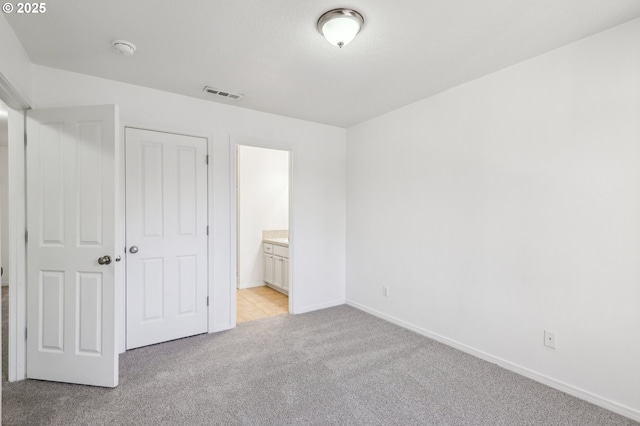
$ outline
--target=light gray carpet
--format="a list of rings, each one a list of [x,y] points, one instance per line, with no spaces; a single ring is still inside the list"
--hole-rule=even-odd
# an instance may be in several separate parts
[[[347,306],[342,306],[295,316],[284,315],[240,324],[235,330],[185,339],[130,351],[121,356],[120,387],[109,389],[34,381],[3,384],[3,425],[58,425],[211,425],[283,425],[304,424],[337,425],[631,425],[635,422],[530,380]]]

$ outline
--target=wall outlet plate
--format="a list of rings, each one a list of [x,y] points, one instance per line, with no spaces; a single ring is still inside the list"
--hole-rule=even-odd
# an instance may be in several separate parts
[[[382,289],[382,293],[384,297],[389,297],[389,287],[387,286],[383,286]]]
[[[544,333],[544,345],[547,347],[554,349],[556,348],[555,336],[555,332],[545,330]]]

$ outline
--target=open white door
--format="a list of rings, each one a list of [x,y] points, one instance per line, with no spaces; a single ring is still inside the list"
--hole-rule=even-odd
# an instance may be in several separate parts
[[[28,233],[27,302],[28,319],[27,350],[27,378],[110,387],[118,385],[118,352],[116,347],[115,284],[116,251],[116,247],[117,107],[104,106],[33,110],[28,112],[27,129],[27,218]]]

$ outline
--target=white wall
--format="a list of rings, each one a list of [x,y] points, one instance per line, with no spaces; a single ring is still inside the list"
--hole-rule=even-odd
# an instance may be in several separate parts
[[[32,89],[31,84],[31,62],[29,58],[15,34],[3,15],[5,14],[0,14],[0,74],[5,77],[15,90],[28,102],[30,102]]]
[[[640,420],[640,136],[640,20],[636,20],[350,128],[347,134],[347,301],[351,303],[579,395]],[[543,329],[556,331],[557,350],[543,347]],[[390,286],[390,297],[382,297],[381,285]]]
[[[293,279],[296,284],[295,313],[345,302],[345,130],[337,128],[245,109],[55,69],[33,65],[33,101],[36,108],[80,105],[119,104],[122,125],[208,137],[211,160],[209,175],[210,205],[210,296],[212,300],[212,314],[210,318],[210,330],[222,330],[233,326],[235,319],[230,303],[235,294],[236,283],[232,236],[231,181],[231,138],[239,143],[250,141],[249,145],[264,145],[293,151],[293,178],[292,214],[295,219],[296,237],[293,247],[293,257],[297,267],[293,269]],[[114,55],[114,62],[123,59]],[[332,265],[328,270],[324,265]]]
[[[9,216],[12,227],[2,232],[9,236],[9,263],[8,268],[11,272],[8,278],[10,283],[9,312],[14,326],[9,329],[9,356],[8,379],[12,381],[26,377],[25,370],[26,355],[24,342],[17,336],[24,336],[16,331],[26,329],[26,320],[25,316],[17,317],[17,312],[24,308],[26,297],[24,286],[25,278],[25,251],[24,232],[25,226],[24,195],[24,170],[23,161],[24,157],[23,142],[24,137],[23,114],[9,107],[8,132],[8,144],[10,144],[8,173],[11,178],[12,184],[8,194],[10,209]],[[23,109],[30,104],[32,75],[31,62],[4,16],[0,16],[0,98],[13,108]]]
[[[262,230],[287,230],[289,225],[289,153],[285,151],[246,146],[238,146],[238,157],[239,209],[238,215],[239,267],[239,289],[264,285],[263,276]]]
[[[8,220],[9,216],[8,191],[8,146],[0,146],[0,232],[0,260],[1,264],[4,269],[4,275],[2,275],[2,285],[9,285],[9,231]]]

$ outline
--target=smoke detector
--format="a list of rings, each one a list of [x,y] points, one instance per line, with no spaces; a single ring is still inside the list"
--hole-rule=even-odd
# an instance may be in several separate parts
[[[206,86],[203,90],[203,92],[207,93],[233,100],[238,100],[242,99],[244,95],[232,93],[227,91],[222,90],[213,88],[208,86]]]
[[[112,44],[118,53],[127,56],[132,56],[136,50],[136,46],[132,43],[124,40],[113,40]]]

